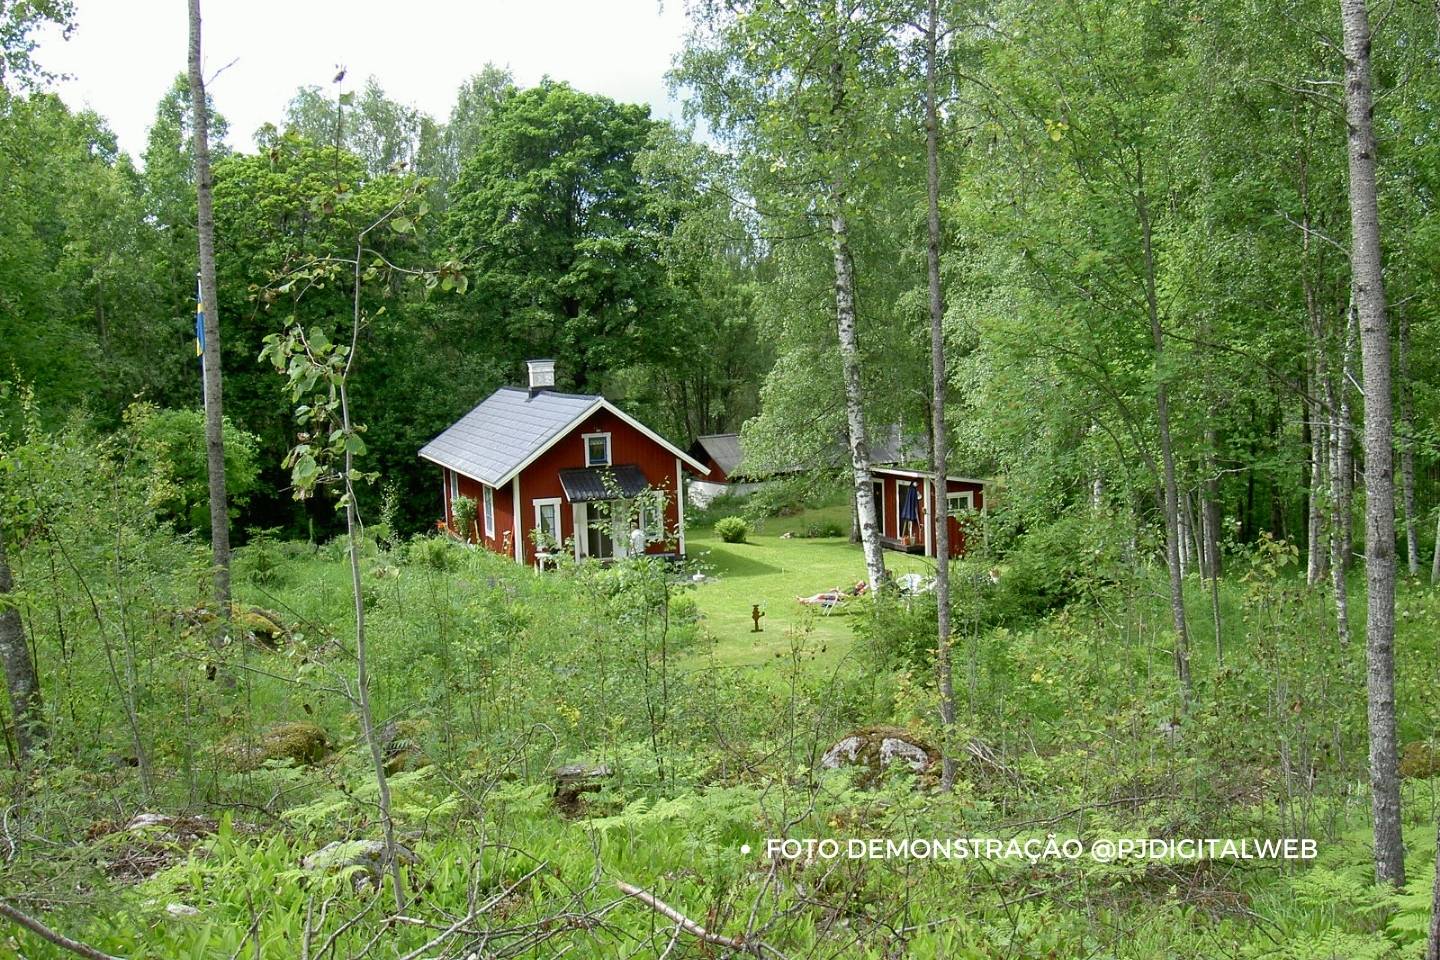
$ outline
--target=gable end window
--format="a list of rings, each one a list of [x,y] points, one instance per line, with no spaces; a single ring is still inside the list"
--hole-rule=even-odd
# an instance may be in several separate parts
[[[583,434],[586,467],[611,466],[611,435],[608,433]]]

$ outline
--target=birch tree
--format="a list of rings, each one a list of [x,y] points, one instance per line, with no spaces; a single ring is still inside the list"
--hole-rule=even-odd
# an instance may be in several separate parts
[[[1371,76],[1371,35],[1367,0],[1341,0],[1345,66],[1345,90],[1351,219],[1351,266],[1362,362],[1364,418],[1367,612],[1366,635],[1370,779],[1377,879],[1399,887],[1405,882],[1396,737],[1394,661],[1396,556],[1391,381],[1391,351],[1382,268],[1377,179],[1377,146],[1374,133]]]
[[[859,0],[808,0],[788,6],[753,0],[735,3],[696,0],[687,7],[695,26],[675,78],[696,90],[699,108],[719,135],[748,155],[752,190],[771,202],[771,213],[815,227],[822,223],[828,237],[833,276],[833,305],[853,493],[869,583],[878,587],[887,579],[872,479],[855,268],[851,245],[852,220],[865,187],[862,158],[866,136],[875,133],[876,92],[885,90],[891,75],[872,69],[887,49],[884,32]]]

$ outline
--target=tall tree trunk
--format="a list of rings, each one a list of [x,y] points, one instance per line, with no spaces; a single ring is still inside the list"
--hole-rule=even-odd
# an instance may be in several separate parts
[[[1320,419],[1322,393],[1328,382],[1324,321],[1315,288],[1311,263],[1311,226],[1308,155],[1303,149],[1298,160],[1298,177],[1302,206],[1302,288],[1311,341],[1311,357],[1307,391],[1305,424],[1311,447],[1311,469],[1307,494],[1308,508],[1307,583],[1313,586],[1325,578],[1327,564],[1324,499],[1329,462],[1327,448],[1330,431],[1321,427],[1329,421]]]
[[[945,735],[942,766],[941,790],[952,791],[957,773],[952,738],[955,722],[955,707],[951,650],[951,604],[949,562],[950,544],[948,510],[948,449],[946,415],[947,372],[943,321],[945,309],[940,269],[941,228],[939,208],[940,183],[937,66],[940,16],[938,0],[929,0],[926,52],[927,267],[928,295],[930,318],[932,388],[932,437],[931,468],[935,490],[929,522],[935,526],[937,625],[937,681],[942,728]]]
[[[873,491],[869,444],[864,418],[864,393],[861,373],[856,325],[853,268],[848,240],[848,225],[845,213],[843,185],[836,183],[833,192],[834,209],[831,218],[835,282],[837,329],[841,358],[855,503],[868,579],[871,589],[880,589],[886,581],[886,570],[882,550],[876,504]]]
[[[22,760],[45,741],[47,733],[44,721],[42,695],[35,664],[27,644],[19,611],[14,602],[14,585],[6,551],[3,529],[0,529],[0,663],[3,667],[19,755]]]
[[[1436,877],[1433,886],[1430,922],[1425,956],[1426,960],[1440,960],[1440,823],[1437,823]],[[1437,10],[1440,10],[1440,2],[1437,2]]]
[[[1401,470],[1408,574],[1413,577],[1419,577],[1420,566],[1416,512],[1414,423],[1409,374],[1409,325],[1408,312],[1401,310],[1398,318],[1397,367],[1400,428]]]
[[[1432,585],[1440,584],[1440,515],[1437,515],[1437,520],[1435,541],[1432,558],[1431,579]]]
[[[202,67],[200,0],[189,0],[189,80],[193,119],[193,136],[198,217],[197,224],[201,295],[204,317],[204,343],[203,347],[206,442],[215,602],[224,629],[213,639],[218,646],[223,645],[228,636],[230,616],[230,577],[231,555],[223,435],[222,368],[215,257],[215,228],[209,140],[209,112]]]
[[[1355,316],[1353,302],[1346,310],[1345,329],[1340,340],[1342,352],[1338,387],[1327,380],[1327,405],[1333,418],[1331,432],[1331,574],[1333,587],[1338,641],[1342,646],[1349,643],[1348,573],[1353,549],[1352,496],[1353,490],[1351,384],[1353,377],[1353,342],[1355,335]]]
[[[1306,432],[1309,436],[1310,458],[1306,496],[1307,504],[1307,583],[1312,586],[1324,580],[1327,570],[1327,553],[1324,523],[1324,492],[1326,481],[1325,429],[1321,429],[1319,395],[1319,374],[1309,377],[1310,388],[1304,405]]]
[[[864,416],[864,392],[857,332],[854,269],[849,243],[846,207],[848,200],[844,176],[837,172],[831,182],[831,222],[837,335],[841,360],[856,512],[869,585],[873,591],[883,588],[887,578],[872,482],[870,452]],[[844,64],[838,55],[830,67],[832,111],[838,118],[845,110]]]
[[[1192,690],[1188,632],[1184,602],[1183,575],[1180,560],[1180,543],[1179,497],[1170,426],[1168,389],[1165,377],[1166,347],[1164,334],[1159,317],[1151,223],[1142,170],[1138,173],[1137,211],[1141,228],[1145,275],[1146,308],[1153,345],[1153,359],[1156,375],[1155,397],[1163,479],[1166,534],[1165,544],[1169,581],[1172,621],[1175,632],[1174,662],[1184,702],[1188,706]]]
[[[1397,757],[1394,685],[1395,576],[1396,572],[1391,387],[1391,354],[1382,268],[1370,67],[1371,37],[1366,0],[1341,0],[1345,61],[1345,88],[1351,220],[1351,263],[1353,288],[1359,320],[1363,375],[1365,482],[1366,489],[1367,675],[1370,776],[1377,880],[1399,886],[1405,881]]]
[[[1181,492],[1178,503],[1177,519],[1178,541],[1178,551],[1182,578],[1189,575],[1193,565],[1191,546],[1191,530],[1187,513],[1186,494]]]

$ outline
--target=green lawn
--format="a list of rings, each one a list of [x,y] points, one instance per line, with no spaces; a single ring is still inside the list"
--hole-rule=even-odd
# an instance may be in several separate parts
[[[848,508],[843,505],[809,510],[797,516],[767,520],[761,533],[752,532],[746,544],[724,544],[709,527],[687,530],[687,554],[704,565],[712,580],[699,586],[694,595],[708,631],[715,639],[715,660],[723,665],[744,666],[772,662],[789,651],[791,632],[808,622],[813,627],[808,643],[818,667],[837,664],[853,646],[852,613],[840,608],[826,615],[796,603],[796,595],[809,595],[838,586],[845,588],[866,577],[861,547],[849,543],[847,537],[782,539],[783,533],[798,531],[815,522],[835,521],[848,530]],[[934,571],[928,558],[886,551],[887,568],[894,574]],[[761,633],[752,633],[751,607],[757,603],[764,614]]]

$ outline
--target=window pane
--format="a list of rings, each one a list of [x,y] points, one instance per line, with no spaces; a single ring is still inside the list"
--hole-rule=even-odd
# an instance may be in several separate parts
[[[587,465],[604,465],[609,463],[608,437],[603,436],[596,436],[586,438],[587,448]]]

